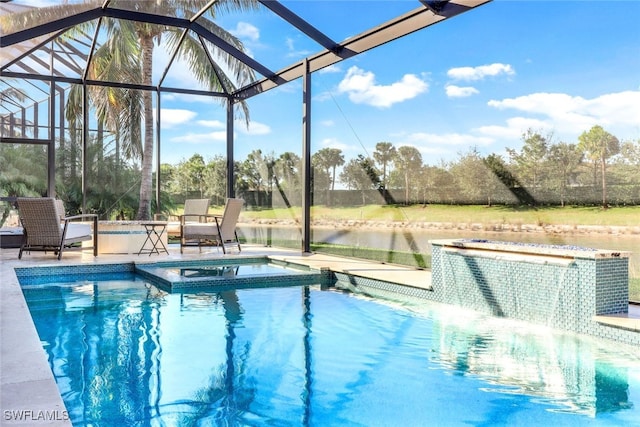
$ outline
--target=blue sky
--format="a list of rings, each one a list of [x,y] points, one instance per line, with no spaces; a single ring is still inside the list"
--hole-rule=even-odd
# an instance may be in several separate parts
[[[395,146],[410,145],[419,149],[426,164],[434,165],[454,160],[474,147],[482,154],[505,154],[505,147],[520,149],[524,132],[529,128],[552,137],[551,142],[577,143],[579,135],[597,123],[623,141],[640,139],[640,1],[533,1],[495,0],[490,3],[313,74],[312,79],[312,151],[326,147],[341,148],[347,160],[360,154],[371,155],[377,142],[392,142]],[[198,152],[207,159],[216,154],[225,155],[225,109],[213,102],[186,96],[165,94],[162,98],[162,161],[175,163]],[[236,160],[242,160],[254,148],[277,156],[286,150],[301,154],[301,79],[250,99],[251,122],[248,129],[240,122],[235,126]],[[322,49],[270,12],[220,16],[219,24],[242,39],[249,54],[272,70],[278,70]],[[386,1],[282,1],[289,8],[338,42],[421,5],[417,0]],[[183,65],[176,63],[167,77],[166,86],[199,87]],[[169,54],[156,48],[155,73],[160,74]]]

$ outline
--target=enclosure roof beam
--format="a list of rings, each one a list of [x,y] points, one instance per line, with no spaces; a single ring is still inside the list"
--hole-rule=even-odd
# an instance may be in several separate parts
[[[422,6],[356,36],[346,39],[339,44],[339,55],[333,50],[327,49],[308,58],[309,72],[314,72],[379,46],[455,16],[475,8],[491,1],[492,0],[453,0],[440,5],[438,13],[433,13],[434,7]],[[246,99],[276,87],[282,81],[288,82],[301,77],[305,72],[303,63],[299,62],[277,72],[276,78],[264,79],[241,88],[233,94],[235,98]]]

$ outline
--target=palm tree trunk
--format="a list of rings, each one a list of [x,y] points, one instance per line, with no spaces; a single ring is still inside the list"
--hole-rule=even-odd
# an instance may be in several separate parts
[[[144,119],[144,144],[142,160],[141,180],[139,198],[139,206],[136,219],[141,220],[148,220],[151,215],[152,177],[153,153],[153,127],[152,94],[148,91],[143,91],[143,97]],[[141,38],[142,54],[142,78],[143,84],[151,85],[152,81],[152,71],[153,39],[148,37]]]

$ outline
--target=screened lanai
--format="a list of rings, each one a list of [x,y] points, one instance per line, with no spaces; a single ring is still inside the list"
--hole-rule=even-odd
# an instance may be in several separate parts
[[[490,0],[367,2],[232,1],[196,0],[187,1],[73,0],[54,7],[33,7],[18,1],[0,2],[2,101],[0,115],[3,148],[33,149],[35,156],[25,165],[16,160],[4,162],[14,169],[3,171],[6,181],[5,202],[19,195],[55,195],[61,191],[74,195],[79,210],[97,212],[105,219],[123,213],[124,201],[138,199],[138,217],[146,218],[163,210],[162,148],[161,127],[168,119],[162,115],[164,96],[188,96],[215,100],[218,108],[226,110],[225,136],[225,177],[220,177],[226,197],[233,197],[237,191],[234,169],[234,135],[239,122],[251,126],[249,99],[297,80],[301,107],[299,152],[301,161],[299,195],[280,193],[286,205],[298,202],[301,207],[302,249],[309,252],[310,232],[310,208],[312,204],[311,133],[311,80],[313,75],[342,61],[454,17],[484,4]],[[313,42],[317,49],[293,60],[287,55],[255,55],[245,47],[237,35],[244,17],[251,14],[266,16],[297,36]],[[315,25],[315,15],[328,13],[349,23],[340,30],[329,32]],[[367,13],[368,7],[385,7],[388,21],[372,22]],[[119,187],[125,180],[123,174],[140,174],[133,182],[141,189]],[[185,69],[188,63],[195,78],[183,79],[185,85],[176,85]],[[105,202],[87,204],[88,197],[98,191]],[[11,154],[24,159],[20,152],[10,153],[5,150],[5,158]],[[416,47],[416,54],[424,54],[425,47]],[[138,166],[126,169],[127,162]]]

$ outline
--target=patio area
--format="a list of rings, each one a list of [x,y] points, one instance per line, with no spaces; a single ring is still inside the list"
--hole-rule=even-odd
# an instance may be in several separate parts
[[[363,260],[342,258],[320,254],[309,254],[291,250],[259,246],[243,245],[241,254],[223,255],[214,248],[200,253],[194,248],[181,255],[178,245],[169,245],[169,255],[100,255],[94,258],[89,251],[65,253],[61,261],[57,261],[52,253],[36,252],[24,255],[22,260],[18,260],[18,249],[0,249],[0,276],[2,280],[0,291],[0,384],[1,391],[0,404],[3,414],[7,411],[22,411],[34,419],[39,414],[47,414],[59,419],[50,420],[46,425],[57,426],[68,426],[72,424],[63,417],[65,408],[57,387],[14,271],[14,267],[34,267],[87,264],[97,264],[208,259],[266,255],[275,259],[307,265],[316,268],[328,268],[332,271],[419,288],[428,289],[431,285],[431,272],[407,267],[376,263]],[[29,425],[29,422],[3,417],[3,425]]]

